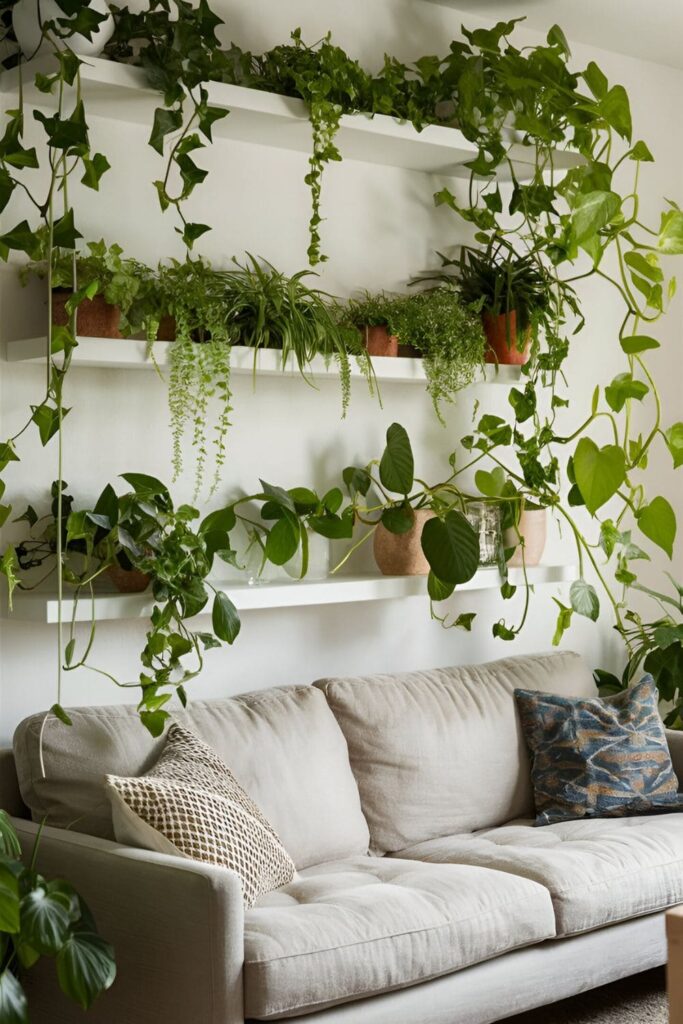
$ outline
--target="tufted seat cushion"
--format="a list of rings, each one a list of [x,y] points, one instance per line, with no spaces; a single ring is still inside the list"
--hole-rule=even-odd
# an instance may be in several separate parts
[[[639,817],[578,820],[537,827],[530,822],[514,822],[502,827],[427,841],[405,850],[398,856],[430,863],[457,863],[492,868],[536,881],[549,889],[555,911],[557,937],[568,936],[664,909],[683,901],[683,813]]]
[[[261,1019],[298,1015],[334,1004],[404,987],[484,961],[512,949],[554,937],[554,917],[550,898],[544,887],[518,876],[471,866],[424,864],[393,859],[359,857],[306,869],[293,882],[261,897],[245,917],[245,1017]]]

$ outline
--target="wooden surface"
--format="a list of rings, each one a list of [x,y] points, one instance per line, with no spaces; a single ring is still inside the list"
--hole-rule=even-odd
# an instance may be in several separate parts
[[[679,907],[667,914],[667,930],[669,949],[668,972],[667,970],[670,1008],[670,1024],[683,1024],[683,907]]]

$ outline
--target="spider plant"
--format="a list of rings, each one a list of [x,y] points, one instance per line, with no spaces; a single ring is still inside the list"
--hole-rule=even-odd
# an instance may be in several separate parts
[[[350,397],[350,354],[355,356],[371,388],[373,384],[372,366],[356,330],[336,321],[332,308],[332,297],[321,290],[307,286],[305,278],[315,275],[310,271],[301,271],[289,277],[268,263],[248,254],[244,265],[235,260],[235,269],[224,276],[224,295],[227,328],[234,343],[254,349],[254,376],[257,369],[259,349],[275,349],[281,351],[283,368],[288,360],[294,360],[307,383],[314,386],[311,374],[313,358],[320,353],[327,361],[334,358],[338,365],[341,383],[343,416],[347,410]]]

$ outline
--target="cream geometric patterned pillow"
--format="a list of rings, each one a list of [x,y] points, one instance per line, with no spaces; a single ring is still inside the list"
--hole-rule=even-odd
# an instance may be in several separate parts
[[[182,856],[232,869],[241,877],[245,906],[250,907],[260,895],[292,881],[297,870],[273,828],[239,784],[228,767],[216,753],[192,733],[176,724],[171,724],[162,754],[156,764],[144,776],[128,778],[106,775],[106,788],[112,807],[115,836],[118,842]]]

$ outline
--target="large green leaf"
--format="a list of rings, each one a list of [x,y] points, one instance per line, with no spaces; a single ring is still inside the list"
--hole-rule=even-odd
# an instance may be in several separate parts
[[[622,137],[630,143],[632,135],[632,122],[629,99],[625,89],[620,85],[614,85],[599,102],[600,113],[611,127]]]
[[[212,618],[213,631],[218,638],[232,644],[239,634],[241,623],[236,607],[227,595],[219,591],[215,596],[213,605]]]
[[[616,412],[620,412],[628,400],[641,400],[650,392],[647,384],[634,378],[631,373],[621,373],[615,377],[605,389],[605,395],[608,405]]]
[[[609,445],[599,448],[590,438],[582,438],[579,442],[573,457],[573,467],[577,485],[588,509],[592,515],[614,495],[625,479],[626,461],[623,450],[615,445]]]
[[[19,981],[9,970],[5,969],[0,975],[0,1024],[28,1024],[28,1005],[26,997]]]
[[[657,243],[658,250],[665,254],[675,255],[683,253],[683,211],[675,207],[661,214],[660,232]]]
[[[298,522],[287,516],[276,522],[268,534],[265,545],[265,555],[273,564],[283,565],[293,557],[298,548],[300,537],[300,528]]]
[[[387,444],[381,459],[379,470],[381,483],[389,491],[395,493],[408,494],[412,487],[414,476],[414,461],[411,445],[406,431],[399,423],[393,423],[389,428],[386,436]]]
[[[48,891],[44,886],[38,886],[26,894],[21,901],[21,937],[23,942],[42,954],[55,954],[67,939],[71,922],[71,902],[68,896],[60,891]]]
[[[113,950],[97,933],[79,932],[71,936],[57,955],[57,974],[61,990],[73,999],[84,1009],[88,1009],[99,994],[110,987],[116,977],[116,969]]]
[[[574,239],[577,244],[585,242],[608,224],[618,212],[620,208],[620,197],[616,193],[609,191],[595,191],[585,194],[578,194],[572,214],[572,223]]]
[[[677,422],[665,432],[666,443],[673,459],[675,469],[680,467],[683,463],[683,422]]]
[[[676,516],[669,502],[661,496],[657,496],[648,504],[642,507],[636,514],[638,525],[642,533],[667,553],[671,559],[673,555],[673,546],[676,535]]]
[[[593,621],[597,621],[599,614],[599,599],[594,587],[582,579],[573,582],[570,589],[570,598],[572,607],[575,612],[579,614],[587,617]]]
[[[479,565],[480,552],[478,536],[465,516],[458,511],[450,510],[443,519],[435,518],[427,521],[423,528],[421,541],[423,550],[432,571],[439,580],[445,583],[462,584],[473,577]]]
[[[16,831],[6,811],[0,809],[0,856],[5,856],[15,860],[21,857],[21,848]]]
[[[6,864],[0,863],[0,933],[16,934],[20,927],[20,902],[17,878]]]
[[[621,346],[623,351],[628,355],[638,354],[644,351],[660,347],[660,343],[655,339],[645,335],[633,335],[621,339]]]

